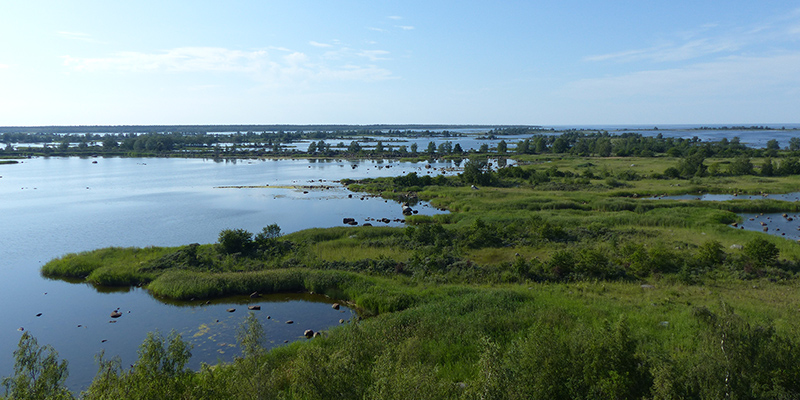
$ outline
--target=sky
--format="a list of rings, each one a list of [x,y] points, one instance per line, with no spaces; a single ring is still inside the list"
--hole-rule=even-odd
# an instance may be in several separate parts
[[[268,124],[479,124],[506,125],[735,124],[800,123],[800,1],[682,1],[548,1],[327,0],[171,1],[32,1],[0,0],[0,126],[95,125]]]

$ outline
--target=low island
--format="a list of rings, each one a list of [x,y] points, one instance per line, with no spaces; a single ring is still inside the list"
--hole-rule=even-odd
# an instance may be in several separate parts
[[[404,228],[358,225],[281,234],[280,227],[271,224],[255,234],[238,228],[222,231],[216,244],[191,244],[175,248],[109,248],[61,257],[43,266],[44,276],[84,280],[99,285],[143,285],[155,296],[189,300],[238,294],[304,291],[325,294],[359,308],[365,319],[331,329],[325,336],[264,352],[257,323],[245,324],[241,338],[242,357],[231,363],[187,371],[180,338],[149,337],[143,348],[164,348],[164,352],[140,352],[140,361],[128,370],[107,360],[86,393],[86,398],[105,398],[131,390],[144,396],[168,393],[191,398],[251,398],[253,394],[297,398],[721,398],[734,394],[750,398],[791,398],[800,394],[800,325],[797,321],[800,244],[773,230],[744,229],[744,213],[754,214],[766,228],[779,219],[789,225],[800,209],[800,203],[770,199],[763,194],[797,192],[795,150],[765,154],[763,149],[732,148],[728,142],[705,147],[691,143],[671,154],[642,152],[649,140],[631,141],[627,157],[595,154],[604,138],[595,139],[583,154],[569,151],[588,138],[576,136],[565,152],[540,153],[520,142],[516,154],[472,154],[459,176],[410,175],[342,182],[352,190],[400,201],[419,198],[450,213],[432,216],[409,215]],[[673,200],[668,195],[733,194],[730,201]],[[512,155],[515,165],[493,165]],[[626,139],[610,138],[616,147]],[[764,198],[743,199],[756,193]],[[558,139],[550,137],[549,150]]]

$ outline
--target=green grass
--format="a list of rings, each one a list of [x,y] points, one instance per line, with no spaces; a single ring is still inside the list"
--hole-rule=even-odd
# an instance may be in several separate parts
[[[757,176],[660,179],[659,174],[679,161],[673,158],[596,158],[541,156],[520,158],[528,168],[584,174],[590,168],[597,178],[553,177],[545,183],[513,178],[499,181],[498,186],[475,189],[453,177],[442,185],[413,188],[417,197],[450,210],[450,214],[408,217],[408,228],[350,227],[305,230],[280,237],[282,245],[248,254],[225,254],[215,245],[136,249],[112,248],[61,257],[43,266],[44,276],[78,278],[104,285],[144,284],[154,295],[181,300],[245,294],[306,291],[352,302],[371,318],[331,329],[323,339],[294,344],[267,353],[189,374],[183,392],[186,398],[252,398],[254,393],[267,398],[722,398],[732,393],[741,398],[797,398],[800,394],[800,324],[795,317],[800,294],[796,289],[800,267],[800,245],[779,237],[729,228],[742,212],[797,212],[800,204],[772,200],[713,202],[646,199],[662,194],[789,192],[795,190],[796,177],[765,178]],[[358,182],[356,187],[393,198],[410,190],[387,179]],[[760,260],[745,250],[750,242],[778,249],[778,260]],[[112,394],[105,376],[96,377],[97,393],[122,398],[131,394]]]

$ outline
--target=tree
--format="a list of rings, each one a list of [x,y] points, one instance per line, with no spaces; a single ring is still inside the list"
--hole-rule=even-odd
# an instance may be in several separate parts
[[[258,319],[253,312],[250,312],[238,329],[236,333],[237,339],[240,344],[243,358],[255,361],[256,358],[265,353],[264,343],[266,338],[263,327]]]
[[[263,228],[255,237],[254,243],[260,251],[268,252],[276,245],[277,239],[281,237],[281,229],[278,224],[274,223]]]
[[[453,149],[453,146],[451,141],[446,141],[441,143],[440,143],[437,150],[439,154],[444,155],[452,153]]]
[[[488,153],[489,149],[489,148],[488,144],[484,143],[479,147],[478,153]]]
[[[498,143],[497,148],[497,153],[500,154],[505,154],[507,151],[507,142],[506,144],[505,140],[502,140]]]
[[[547,145],[544,138],[545,137],[539,136],[534,140],[534,144],[535,152],[541,154],[541,153],[545,153],[547,150]]]
[[[416,143],[412,143],[410,147],[411,153],[412,153],[416,154],[418,150],[418,144]]]
[[[704,176],[708,167],[704,165],[705,156],[702,151],[696,151],[681,160],[678,165],[678,169],[683,177]]]
[[[525,140],[518,142],[517,146],[516,151],[519,154],[528,154],[530,151],[530,141],[529,139],[525,139]]]
[[[453,148],[453,150],[452,152],[456,154],[462,154],[463,152],[463,150],[460,144],[458,143],[456,143]]]
[[[565,153],[569,148],[569,144],[567,140],[560,136],[554,140],[552,147],[552,153]]]
[[[494,179],[494,173],[488,169],[488,164],[485,160],[481,160],[477,158],[471,158],[466,161],[463,172],[461,176],[465,183],[471,184],[488,185],[492,184]]]
[[[2,383],[10,399],[72,399],[73,397],[64,384],[68,376],[68,364],[66,360],[58,361],[58,353],[50,346],[40,347],[36,339],[26,331],[19,340],[18,348],[14,353],[15,362],[14,369],[14,376],[3,379]]]
[[[769,157],[775,157],[777,156],[777,152],[780,148],[778,141],[776,139],[772,139],[767,142],[766,147],[765,155]]]
[[[753,173],[753,165],[750,160],[750,158],[745,155],[742,155],[735,158],[732,162],[729,167],[729,171],[731,175],[737,175],[735,176],[744,175],[749,175]]]
[[[149,334],[139,348],[137,361],[126,371],[122,369],[120,357],[115,357],[109,360],[104,360],[102,352],[98,358],[100,366],[98,374],[84,394],[85,399],[116,399],[127,398],[150,399],[169,399],[190,398],[187,393],[192,387],[192,371],[185,367],[191,356],[191,345],[183,341],[180,334],[173,331],[166,340],[159,332]]]
[[[789,141],[789,150],[792,151],[796,151],[800,150],[800,138],[796,137],[792,137]]]
[[[361,151],[361,147],[357,141],[351,141],[350,145],[348,147],[348,152],[351,153],[357,153]]]
[[[601,138],[596,141],[595,152],[601,157],[610,157],[612,149],[611,140],[607,138]]]
[[[311,141],[309,144],[307,151],[309,154],[313,154],[316,153],[317,149],[317,145],[315,141]]]
[[[220,252],[223,254],[233,254],[237,253],[246,254],[252,250],[252,233],[243,229],[227,229],[220,232],[218,240]]]
[[[384,146],[382,142],[383,141],[378,141],[376,145],[375,152],[378,153],[383,153],[385,150]]]
[[[764,176],[773,176],[774,174],[775,168],[773,162],[770,158],[768,158],[764,160],[764,161],[761,168],[761,175]]]
[[[767,142],[766,147],[766,149],[769,150],[779,150],[780,148],[778,141],[775,139],[771,139]]]
[[[114,138],[111,134],[107,134],[104,138],[102,142],[103,149],[106,150],[111,150],[117,148],[119,145],[115,137]]]
[[[431,155],[435,154],[436,150],[436,146],[434,142],[432,141],[430,142],[429,142],[427,147],[426,149],[426,153],[430,155]]]

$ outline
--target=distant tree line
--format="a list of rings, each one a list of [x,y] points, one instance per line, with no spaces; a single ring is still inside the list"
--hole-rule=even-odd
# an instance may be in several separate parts
[[[351,157],[463,157],[479,154],[500,156],[554,154],[607,157],[643,157],[666,156],[685,159],[686,164],[679,175],[692,175],[715,171],[703,169],[701,161],[710,158],[783,158],[800,156],[800,137],[791,138],[787,147],[782,150],[776,139],[769,140],[764,148],[746,147],[737,137],[711,142],[702,142],[697,136],[690,138],[663,137],[660,133],[655,136],[645,136],[640,133],[628,132],[617,134],[593,130],[569,130],[547,136],[540,128],[499,128],[489,131],[491,137],[530,134],[530,137],[510,143],[503,139],[492,147],[485,143],[477,149],[463,149],[458,141],[429,142],[423,149],[415,142],[406,145],[404,139],[427,137],[459,137],[464,134],[450,131],[366,130],[314,131],[236,132],[220,134],[176,132],[162,133],[111,133],[102,135],[89,132],[78,134],[33,133],[3,133],[0,137],[0,154],[11,156],[88,155],[95,154],[138,156],[233,157],[286,156]],[[761,166],[760,170],[780,175],[795,168],[793,163],[776,163],[770,159],[770,164]],[[750,170],[742,160],[731,171],[741,173]],[[304,140],[311,140],[307,150],[296,149],[292,145]]]

